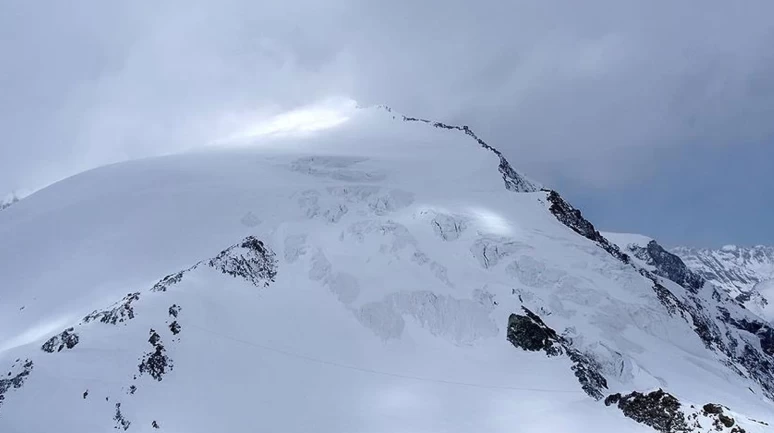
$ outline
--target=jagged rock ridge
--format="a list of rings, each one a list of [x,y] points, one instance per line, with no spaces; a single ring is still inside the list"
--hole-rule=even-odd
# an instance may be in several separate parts
[[[540,189],[536,184],[514,170],[508,161],[500,151],[488,144],[477,136],[468,126],[451,125],[440,122],[433,122],[429,120],[415,117],[410,117],[403,115],[402,120],[410,122],[420,122],[433,125],[433,127],[445,129],[461,131],[474,139],[482,147],[492,152],[497,155],[500,161],[498,169],[502,176],[506,189],[510,191],[519,192],[534,192]]]
[[[607,389],[607,381],[600,372],[593,359],[572,347],[571,341],[559,335],[552,329],[545,324],[541,318],[525,307],[521,307],[526,315],[512,314],[509,318],[507,336],[508,340],[516,347],[530,351],[544,351],[550,357],[566,354],[573,363],[572,369],[582,388],[588,395],[597,400],[604,398],[603,390]]]

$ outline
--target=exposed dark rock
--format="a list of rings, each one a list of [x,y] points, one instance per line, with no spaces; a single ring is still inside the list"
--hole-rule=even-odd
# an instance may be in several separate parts
[[[602,390],[608,388],[606,378],[599,372],[601,368],[595,360],[589,356],[573,348],[565,348],[568,356],[574,365],[571,367],[583,390],[590,396],[600,401],[604,396]]]
[[[155,346],[159,344],[160,340],[160,336],[152,329],[151,328],[150,333],[151,335],[148,341],[149,341],[149,343]]]
[[[129,388],[128,394],[129,393],[131,395],[135,394],[137,390],[137,387],[135,385],[131,385]]]
[[[734,419],[724,413],[724,406],[710,403],[704,405],[699,412],[694,406],[684,409],[677,398],[660,389],[647,394],[636,392],[627,395],[615,394],[609,396],[604,400],[607,406],[616,405],[628,417],[638,422],[651,427],[662,433],[682,433],[686,432],[701,433],[708,431],[706,425],[702,425],[703,420],[699,415],[712,421],[712,431],[731,433],[745,433],[744,429],[737,425]]]
[[[702,414],[707,417],[711,418],[713,421],[713,426],[715,431],[722,431],[729,428],[731,433],[745,433],[744,429],[738,426],[735,427],[736,422],[734,418],[729,416],[724,413],[724,407],[717,404],[707,403],[702,408]]]
[[[615,405],[622,411],[624,415],[640,423],[651,427],[660,432],[665,433],[687,432],[691,430],[686,422],[684,413],[680,410],[681,404],[675,397],[660,389],[647,394],[636,392],[627,395],[613,394],[607,397],[604,402],[606,406]]]
[[[774,356],[774,330],[770,325],[758,320],[751,320],[746,318],[742,318],[738,320],[731,317],[727,309],[719,309],[726,320],[738,329],[754,334],[759,340],[762,349],[764,353],[770,356]]]
[[[52,337],[41,346],[41,349],[46,352],[51,353],[55,351],[59,352],[65,348],[70,349],[74,348],[79,343],[79,336],[74,332],[74,328],[71,327],[66,329],[61,333]]]
[[[530,311],[525,308],[526,315],[511,314],[509,318],[507,337],[510,342],[515,346],[528,351],[544,351],[550,356],[557,356],[563,354],[559,338],[555,331],[544,324],[540,318]]]
[[[723,414],[718,415],[718,419],[722,425],[728,428],[733,427],[736,421],[732,418]]]
[[[181,307],[175,304],[173,304],[169,309],[169,316],[176,318],[177,318],[179,313],[181,309]]]
[[[276,278],[277,264],[274,253],[259,240],[251,236],[241,243],[222,251],[219,255],[208,262],[209,266],[231,276],[243,278],[248,281],[257,286],[268,286]]]
[[[721,331],[714,319],[708,313],[705,309],[704,304],[699,300],[695,298],[691,298],[692,302],[685,304],[687,309],[693,320],[694,327],[694,331],[702,340],[707,348],[714,348],[724,353],[730,353],[724,342]]]
[[[432,122],[426,119],[403,116],[403,121],[426,123],[438,128],[461,131],[472,138],[482,147],[494,153],[499,159],[498,171],[501,173],[503,181],[507,190],[517,192],[536,192],[538,187],[514,170],[510,164],[501,152],[481,139],[467,126],[463,126],[451,125],[439,122]]]
[[[166,276],[156,283],[150,290],[153,292],[165,292],[171,286],[179,283],[182,279],[185,272],[192,269],[196,267],[196,264],[195,266],[186,270],[182,271],[172,274]]]
[[[690,270],[678,256],[667,251],[660,246],[655,240],[651,240],[646,247],[633,246],[629,247],[634,256],[642,260],[655,268],[654,274],[667,278],[684,287],[693,293],[697,293],[704,286],[705,282],[701,276]]]
[[[582,236],[594,242],[614,257],[626,264],[630,264],[630,257],[621,251],[618,246],[609,241],[597,231],[593,224],[584,218],[580,210],[574,208],[561,197],[556,191],[550,190],[543,190],[548,193],[547,199],[551,204],[549,211],[563,224]]]
[[[653,288],[654,292],[662,305],[666,308],[667,312],[672,316],[684,313],[687,309],[681,300],[659,282],[654,282]]]
[[[135,316],[132,303],[139,300],[140,294],[138,291],[127,295],[120,301],[112,306],[112,308],[101,311],[96,310],[84,317],[83,322],[86,323],[97,320],[103,323],[115,325],[118,323],[133,319]]]
[[[508,340],[516,347],[529,351],[543,351],[549,356],[558,356],[566,353],[573,363],[572,369],[582,388],[588,395],[598,400],[603,397],[602,389],[607,389],[607,381],[599,372],[599,367],[593,358],[573,348],[568,340],[560,336],[543,322],[541,318],[523,306],[524,315],[510,314],[507,335]]]
[[[157,429],[161,428],[160,427],[158,423],[154,419],[151,424],[152,428]]]
[[[89,394],[89,393],[88,389],[84,391],[82,395],[83,399],[86,399]]]
[[[27,358],[19,367],[19,372],[15,374],[8,372],[8,377],[0,380],[0,407],[1,407],[6,397],[7,392],[12,389],[17,389],[21,388],[33,369],[33,362]],[[15,368],[21,362],[18,358],[11,368]]]
[[[181,327],[177,321],[173,321],[169,326],[170,331],[174,334],[172,335],[176,335],[181,331]]]
[[[163,376],[168,372],[172,370],[173,366],[172,360],[166,355],[166,350],[162,343],[161,338],[155,330],[151,329],[150,334],[149,342],[154,348],[152,352],[145,354],[138,366],[140,375],[147,373],[157,381],[161,381]]]
[[[130,427],[131,422],[124,418],[120,408],[122,403],[115,403],[115,414],[112,420],[116,421],[115,429],[123,430],[125,431]]]

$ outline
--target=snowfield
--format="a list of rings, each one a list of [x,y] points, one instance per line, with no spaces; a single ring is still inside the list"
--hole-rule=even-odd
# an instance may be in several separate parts
[[[710,285],[695,288],[691,277],[668,256],[627,254],[627,243],[642,245],[643,237],[595,238],[580,215],[559,206],[558,198],[513,170],[505,158],[469,130],[407,118],[385,109],[356,109],[334,128],[298,136],[271,135],[199,152],[121,163],[82,173],[34,193],[0,212],[0,373],[0,432],[130,432],[536,432],[771,431],[774,352],[769,352],[768,327],[726,295],[714,294]]]

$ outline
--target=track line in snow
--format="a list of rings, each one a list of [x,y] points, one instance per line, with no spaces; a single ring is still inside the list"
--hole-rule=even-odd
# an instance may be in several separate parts
[[[364,373],[411,380],[426,382],[485,389],[492,389],[514,391],[522,391],[571,394],[586,394],[578,390],[567,390],[536,388],[504,386],[431,378],[403,374],[338,363],[336,362],[317,358],[245,340],[230,336],[214,331],[189,323],[185,326],[195,328],[218,337],[250,346],[306,361]]]

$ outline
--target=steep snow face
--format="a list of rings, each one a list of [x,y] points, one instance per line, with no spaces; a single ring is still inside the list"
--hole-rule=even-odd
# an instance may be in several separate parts
[[[658,269],[609,241],[562,198],[520,175],[502,155],[468,129],[403,117],[386,110],[361,110],[335,128],[300,138],[272,137],[245,146],[129,162],[86,172],[40,191],[0,213],[0,372],[0,432],[146,431],[423,432],[649,431],[672,420],[688,419],[694,431],[707,431],[720,414],[698,416],[696,408],[709,403],[728,407],[723,414],[750,433],[769,431],[771,404],[766,372],[771,372],[769,329],[730,304],[723,314],[708,287],[693,291],[656,273]],[[663,404],[668,404],[670,420],[658,418]],[[736,353],[749,353],[746,365]]]
[[[769,303],[774,302],[774,298],[769,299],[759,291],[754,289],[756,285],[774,279],[774,247],[767,246],[739,247],[732,245],[728,245],[718,250],[681,247],[674,248],[672,252],[680,256],[687,265],[705,279],[721,288],[757,312],[762,313],[770,310]],[[774,320],[774,315],[767,313],[767,320]]]

